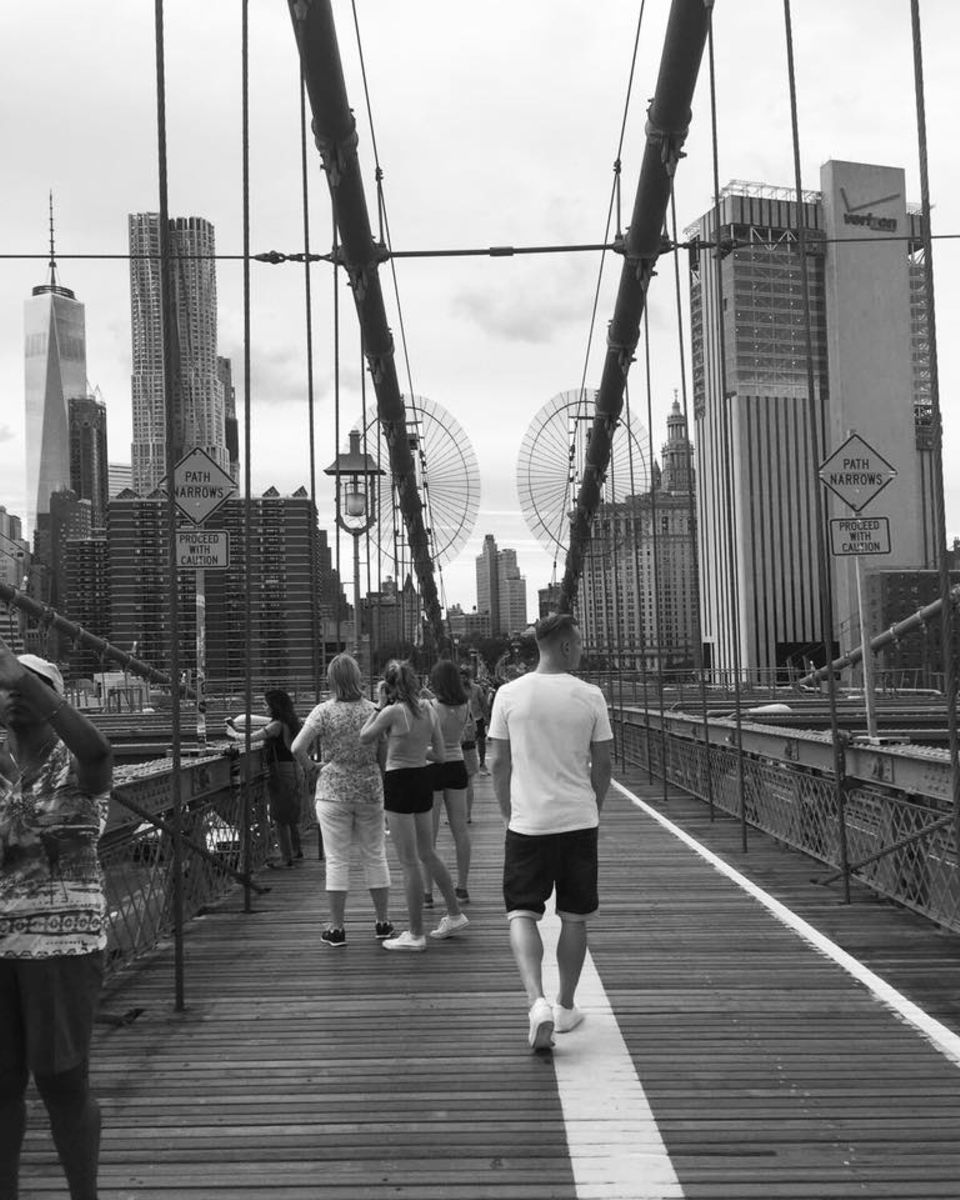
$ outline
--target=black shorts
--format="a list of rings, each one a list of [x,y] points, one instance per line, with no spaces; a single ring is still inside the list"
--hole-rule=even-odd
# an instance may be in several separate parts
[[[432,776],[432,786],[434,792],[440,792],[448,789],[453,790],[466,790],[469,782],[467,769],[463,759],[431,764],[430,769]]]
[[[584,919],[598,909],[598,828],[594,827],[561,833],[529,836],[508,830],[506,834],[503,880],[503,895],[508,916],[530,914],[538,918],[544,914],[547,900],[555,887],[557,915]]]
[[[0,1072],[20,1071],[26,1068],[40,1075],[59,1074],[83,1064],[88,1059],[94,1022],[103,976],[103,954],[98,951],[86,955],[53,957],[41,959],[0,959]]]
[[[399,768],[386,771],[384,775],[384,807],[387,812],[410,814],[431,811],[433,806],[433,793],[432,770],[430,765],[416,768]]]

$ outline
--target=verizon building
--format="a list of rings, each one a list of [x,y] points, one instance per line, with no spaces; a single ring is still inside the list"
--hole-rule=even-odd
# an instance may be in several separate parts
[[[821,192],[807,192],[798,206],[794,190],[734,182],[722,191],[718,205],[689,229],[693,376],[696,428],[698,525],[705,662],[719,670],[735,666],[738,631],[740,664],[751,675],[823,660],[814,504],[820,465],[854,433],[896,470],[895,478],[857,514],[864,518],[889,517],[890,553],[865,562],[887,570],[935,568],[940,552],[935,540],[928,326],[922,271],[919,213],[907,210],[902,169],[832,161],[821,169]],[[859,643],[854,557],[831,558],[836,650]],[[815,456],[809,433],[807,352],[797,229],[801,220],[805,229],[810,292],[813,388],[819,445]],[[824,518],[853,516],[852,510],[823,488]]]

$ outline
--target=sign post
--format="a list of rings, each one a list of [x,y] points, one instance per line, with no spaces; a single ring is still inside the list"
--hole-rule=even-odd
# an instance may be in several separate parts
[[[891,554],[889,517],[830,519],[831,550],[834,556],[854,556],[862,658],[863,681],[868,737],[875,743],[878,737],[875,698],[874,667],[869,624],[863,598],[863,555]],[[896,469],[854,432],[821,466],[818,477],[841,500],[857,514],[887,486],[896,475]]]
[[[196,577],[196,675],[194,683],[197,718],[197,742],[202,749],[206,744],[206,702],[205,698],[206,634],[205,569],[229,566],[229,539],[226,531],[211,531],[198,529],[178,529],[176,550],[178,570],[194,570]],[[197,448],[189,452],[174,468],[174,500],[179,511],[198,527],[236,493],[236,486],[232,478],[202,449]]]

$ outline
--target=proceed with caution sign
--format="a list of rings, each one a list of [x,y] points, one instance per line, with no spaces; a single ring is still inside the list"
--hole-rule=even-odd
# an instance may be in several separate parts
[[[891,553],[889,518],[885,517],[830,519],[831,550],[834,556],[874,555]]]
[[[179,570],[220,568],[229,566],[229,534],[226,530],[177,529],[177,562]]]

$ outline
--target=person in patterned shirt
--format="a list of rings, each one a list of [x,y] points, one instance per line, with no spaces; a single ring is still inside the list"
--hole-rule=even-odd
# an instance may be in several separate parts
[[[323,944],[337,948],[346,946],[345,915],[352,852],[356,848],[376,914],[375,936],[383,942],[395,932],[388,915],[390,875],[386,854],[380,743],[362,745],[358,733],[376,709],[374,704],[363,696],[361,671],[355,659],[345,652],[332,659],[327,673],[333,697],[311,710],[290,748],[305,771],[312,766],[307,753],[314,741],[320,741],[323,763],[316,788],[316,812],[322,835],[326,861],[326,884],[331,920],[320,936]]]
[[[17,1196],[20,1154],[26,1120],[25,1095],[30,1072],[48,1112],[55,1144],[73,1200],[96,1200],[101,1112],[88,1087],[90,1041],[102,976],[102,953],[106,944],[104,887],[97,846],[106,821],[112,778],[112,750],[104,736],[66,701],[61,673],[55,665],[28,653],[18,656],[0,639],[0,724],[6,731],[6,743],[0,750],[0,1197]]]

